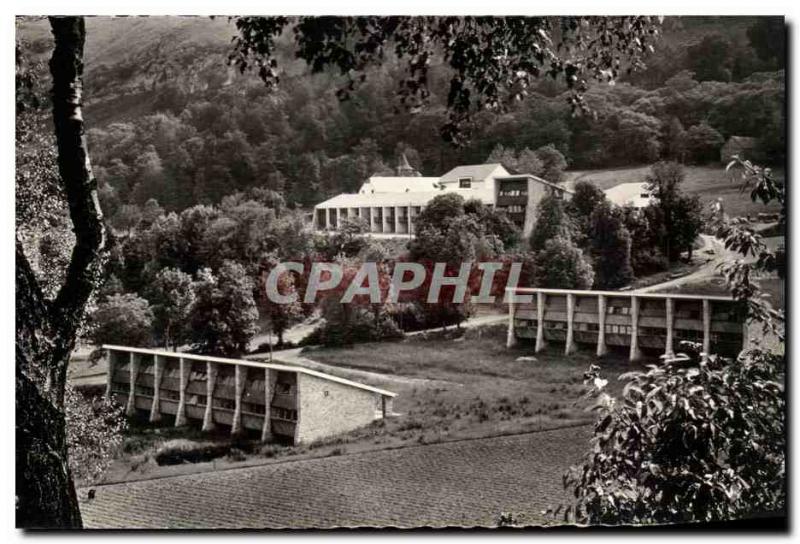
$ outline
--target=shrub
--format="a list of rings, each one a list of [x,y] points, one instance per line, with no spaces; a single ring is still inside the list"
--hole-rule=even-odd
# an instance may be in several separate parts
[[[138,347],[148,347],[153,344],[152,327],[154,316],[148,301],[134,294],[128,293],[119,295],[112,295],[98,305],[91,317],[92,324],[91,339],[96,345],[108,344],[127,345]]]
[[[127,427],[122,407],[102,396],[89,398],[67,385],[65,392],[65,402],[70,469],[76,478],[88,484],[97,481],[110,464],[114,455],[123,442],[122,434]]]
[[[594,272],[592,266],[585,258],[582,251],[568,239],[558,237],[547,242],[544,249],[537,254],[536,261],[538,265],[535,271],[536,286],[546,288],[579,289],[589,289],[594,281]]]
[[[226,455],[232,450],[228,444],[221,444],[210,442],[196,442],[184,439],[175,439],[164,443],[156,451],[154,458],[158,465],[173,465],[185,463],[192,463],[207,462]]]
[[[372,342],[381,340],[398,339],[403,338],[403,332],[393,320],[385,313],[375,314],[363,308],[352,308],[348,311],[349,316],[346,320],[332,319],[325,318],[321,324],[301,341],[299,345],[314,345],[319,344],[329,346],[339,346],[365,342]]]
[[[667,270],[669,267],[669,263],[666,257],[661,253],[659,249],[651,247],[652,248],[642,248],[638,251],[631,254],[631,264],[635,274],[637,277],[644,276]]]
[[[565,477],[565,484],[573,489],[577,503],[566,512],[582,523],[679,523],[720,521],[781,512],[785,506],[785,362],[783,356],[768,353],[759,348],[745,351],[734,361],[711,355],[706,362],[700,359],[698,347],[684,344],[686,355],[674,361],[619,377],[628,380],[620,399],[615,400],[603,391],[606,381],[601,379],[594,365],[586,375],[599,412],[592,442],[593,446],[582,466],[573,468]]]

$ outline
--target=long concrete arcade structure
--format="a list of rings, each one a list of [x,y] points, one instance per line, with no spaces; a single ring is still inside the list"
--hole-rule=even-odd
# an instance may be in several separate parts
[[[126,412],[130,417],[143,410],[151,422],[157,422],[165,415],[174,416],[176,427],[193,421],[202,422],[202,430],[209,431],[220,425],[228,426],[233,436],[246,430],[260,432],[262,441],[283,440],[296,444],[308,443],[356,429],[391,414],[394,393],[306,368],[278,363],[265,363],[151,349],[104,345],[109,361],[107,395],[126,406]]]
[[[564,354],[574,353],[580,343],[595,346],[597,355],[603,356],[611,346],[628,347],[631,361],[640,359],[643,350],[674,356],[675,349],[680,341],[702,342],[704,353],[709,353],[713,346],[714,353],[727,356],[736,356],[747,340],[747,328],[741,313],[737,311],[736,303],[731,297],[675,294],[549,289],[536,288],[517,288],[512,290],[518,297],[529,296],[531,301],[517,302],[510,300],[507,346],[512,348],[520,340],[535,341],[535,351],[539,352],[550,342],[564,343]]]

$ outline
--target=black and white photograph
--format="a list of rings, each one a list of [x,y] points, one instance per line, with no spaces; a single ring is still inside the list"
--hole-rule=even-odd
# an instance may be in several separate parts
[[[567,14],[537,14],[537,3],[430,15],[417,4],[374,16],[331,3],[318,13],[190,15],[191,5],[167,14],[137,14],[136,4],[108,8],[128,15],[40,13],[20,2],[3,18],[14,39],[15,101],[4,126],[16,191],[6,202],[8,289],[13,261],[15,305],[4,310],[15,323],[13,382],[5,411],[16,432],[3,448],[14,455],[14,521],[7,501],[6,524],[22,537],[34,530],[366,530],[453,529],[497,533],[633,530],[748,531],[788,534],[790,524],[788,307],[789,82],[793,21],[787,13],[741,14],[651,14],[668,5],[640,6],[644,14],[581,14],[571,6],[547,6]],[[15,256],[9,255],[13,212]]]

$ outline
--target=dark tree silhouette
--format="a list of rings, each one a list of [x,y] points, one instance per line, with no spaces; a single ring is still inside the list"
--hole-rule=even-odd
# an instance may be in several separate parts
[[[76,239],[65,281],[53,301],[46,300],[19,241],[16,245],[16,468],[17,526],[76,528],[82,524],[72,477],[67,461],[67,447],[65,437],[64,401],[67,366],[87,300],[99,281],[105,233],[85,141],[82,111],[82,82],[85,29],[83,17],[52,17],[50,21],[55,47],[49,66],[53,81],[52,98],[53,117],[58,153],[58,167]]]

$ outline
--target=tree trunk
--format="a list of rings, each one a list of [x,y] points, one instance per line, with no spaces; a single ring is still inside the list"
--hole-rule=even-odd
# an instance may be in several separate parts
[[[102,267],[105,232],[85,141],[82,113],[82,81],[85,26],[82,17],[51,17],[50,21],[55,43],[50,69],[53,80],[53,116],[58,152],[58,166],[76,238],[65,280],[54,301],[47,302],[18,240],[16,247],[16,507],[16,523],[18,527],[36,528],[81,528],[82,522],[73,480],[68,464],[64,402],[67,367],[87,301],[99,279]]]

